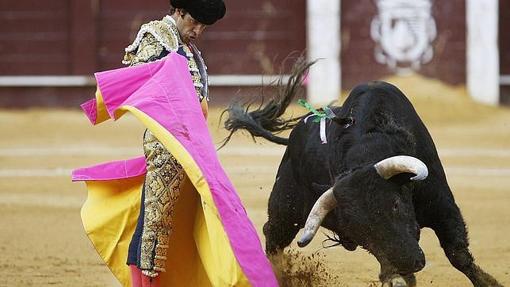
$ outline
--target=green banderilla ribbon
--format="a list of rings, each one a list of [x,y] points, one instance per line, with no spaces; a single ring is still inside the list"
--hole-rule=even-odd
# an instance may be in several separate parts
[[[316,109],[311,105],[303,99],[298,99],[298,104],[308,110],[315,116],[313,120],[313,122],[317,123],[321,121],[321,119],[331,119],[335,118],[336,115],[334,113],[330,108],[326,106],[321,109],[321,111],[320,111]]]

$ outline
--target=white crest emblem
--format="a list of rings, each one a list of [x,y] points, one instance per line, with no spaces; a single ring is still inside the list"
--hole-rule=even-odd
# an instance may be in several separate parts
[[[429,62],[433,56],[433,49],[431,45],[432,41],[436,38],[436,25],[431,13],[431,8],[432,4],[430,0],[376,0],[378,11],[378,15],[372,20],[371,27],[371,37],[377,44],[375,51],[375,57],[377,62],[388,65],[389,68],[400,74],[409,72],[412,70],[419,70],[422,64]]]

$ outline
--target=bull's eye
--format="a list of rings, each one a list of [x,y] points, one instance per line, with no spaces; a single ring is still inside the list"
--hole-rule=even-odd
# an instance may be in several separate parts
[[[393,210],[394,212],[398,211],[399,206],[399,202],[397,201],[395,201],[393,205]]]

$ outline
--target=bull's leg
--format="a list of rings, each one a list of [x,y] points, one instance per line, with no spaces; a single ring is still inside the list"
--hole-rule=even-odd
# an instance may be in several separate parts
[[[270,255],[282,250],[292,242],[299,230],[303,226],[302,213],[302,195],[295,182],[289,160],[284,157],[278,172],[277,178],[269,199],[268,210],[268,220],[264,225],[263,230],[266,241],[266,253]]]
[[[450,203],[435,210],[439,210],[442,212],[437,212],[436,215],[440,215],[437,221],[431,226],[437,235],[447,257],[452,265],[457,269],[463,273],[470,279],[474,286],[502,286],[497,280],[487,273],[474,263],[474,259],[470,252],[468,247],[469,245],[465,224],[459,209],[454,202],[447,202]]]

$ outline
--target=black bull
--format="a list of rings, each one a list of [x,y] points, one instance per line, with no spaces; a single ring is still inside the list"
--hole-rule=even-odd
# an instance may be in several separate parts
[[[475,286],[501,286],[496,280],[476,265],[469,250],[466,226],[448,184],[432,138],[410,102],[398,88],[385,82],[372,82],[360,85],[353,89],[342,107],[332,107],[336,117],[326,121],[327,144],[321,144],[319,125],[310,118],[305,122],[302,117],[288,121],[279,119],[295,95],[308,64],[303,64],[295,73],[286,87],[267,104],[252,111],[238,102],[232,104],[227,110],[229,116],[224,126],[232,132],[243,128],[256,137],[263,137],[276,143],[288,145],[280,165],[269,201],[268,220],[264,227],[267,254],[273,254],[289,245],[302,227],[306,230],[298,244],[303,247],[310,241],[320,225],[336,233],[339,241],[346,249],[353,250],[360,246],[371,252],[381,264],[380,279],[385,286],[404,286],[415,285],[414,274],[425,266],[425,257],[418,243],[421,228],[428,227],[434,230],[446,255],[453,266],[465,274]],[[288,139],[276,136],[275,133],[293,127]]]

